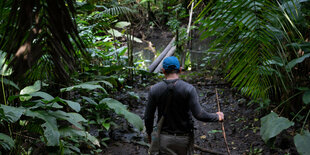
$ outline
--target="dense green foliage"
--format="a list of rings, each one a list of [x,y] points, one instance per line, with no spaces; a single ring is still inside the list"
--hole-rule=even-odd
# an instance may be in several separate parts
[[[220,0],[218,1],[211,1],[203,10],[197,22],[201,24],[200,29],[203,30],[202,37],[204,39],[213,36],[217,38],[212,42],[209,52],[218,52],[217,58],[223,65],[227,73],[227,79],[244,94],[249,96],[253,99],[252,103],[259,103],[261,110],[268,109],[272,109],[290,118],[303,126],[299,129],[302,134],[304,129],[310,127],[305,125],[309,121],[308,117],[310,112],[309,101],[309,74],[310,70],[309,65],[310,60],[309,45],[310,34],[309,23],[310,1],[306,0],[290,0],[276,1],[256,0],[230,1]],[[276,136],[283,130],[293,125],[290,121],[285,118],[277,118],[276,114],[272,113],[261,119],[262,126],[261,131],[262,138],[266,141],[270,138]],[[296,144],[297,148],[300,153],[305,149],[300,145]],[[297,122],[295,117],[302,117]],[[296,139],[300,139],[301,135],[297,135]],[[273,125],[277,125],[276,129]]]
[[[106,146],[106,142],[109,138],[107,132],[119,126],[114,121],[119,117],[124,117],[135,132],[143,129],[143,123],[139,116],[130,112],[125,105],[114,99],[114,94],[120,91],[126,90],[129,75],[127,71],[132,70],[133,74],[145,71],[134,66],[128,68],[128,58],[125,54],[128,50],[125,42],[120,42],[120,38],[127,38],[131,35],[125,30],[132,24],[128,22],[118,22],[123,16],[134,12],[124,6],[115,6],[111,9],[104,7],[106,11],[100,12],[95,10],[103,8],[101,6],[86,2],[73,3],[69,1],[54,1],[50,3],[43,1],[36,2],[32,1],[25,1],[28,5],[23,5],[16,1],[1,4],[1,10],[6,14],[1,14],[3,18],[0,31],[2,36],[9,36],[1,38],[1,65],[2,88],[1,95],[2,103],[0,109],[1,128],[0,133],[0,151],[14,154],[47,153],[67,154],[76,153],[100,153],[102,147]],[[29,39],[28,33],[32,33],[32,23],[42,25],[40,34]],[[26,13],[33,18],[43,18],[37,23],[23,19]],[[18,53],[25,45],[29,46],[21,57],[28,60],[20,60]],[[66,20],[58,17],[70,18],[71,25],[54,24]],[[89,130],[97,129],[101,135],[91,136]],[[16,3],[25,9],[16,10]],[[9,20],[12,15],[16,16],[19,20]],[[63,8],[54,9],[55,5],[61,6],[64,4]],[[11,42],[15,36],[23,41],[17,40]],[[39,50],[30,47],[40,46]],[[15,67],[26,67],[21,70]],[[29,22],[28,27],[22,25]],[[136,41],[141,41],[137,38],[132,38]],[[38,56],[34,59],[33,54]],[[36,9],[27,8],[32,7]]]
[[[166,0],[80,0],[76,2],[71,0],[5,0],[0,2],[0,65],[1,69],[0,118],[0,152],[18,154],[55,153],[59,154],[86,153],[95,154],[101,152],[109,138],[109,132],[119,126],[116,122],[119,118],[124,118],[127,126],[134,132],[143,131],[143,123],[140,117],[130,111],[128,106],[117,100],[118,94],[128,94],[137,100],[138,96],[130,92],[136,77],[142,79],[151,74],[144,69],[144,60],[136,60],[133,51],[133,42],[142,43],[145,38],[138,38],[138,31],[148,31],[156,26],[160,29],[168,29],[177,37],[175,45],[179,48],[175,55],[184,61],[188,58],[186,42],[191,39],[186,32],[188,12],[191,1]],[[241,1],[225,0],[204,1],[200,0],[195,8],[199,14],[195,23],[202,33],[202,39],[214,38],[207,52],[211,52],[219,62],[219,68],[223,69],[227,80],[243,94],[251,99],[248,105],[258,104],[257,110],[262,114],[260,135],[266,143],[272,142],[275,137],[284,130],[294,127],[294,142],[299,154],[309,154],[309,147],[310,81],[310,49],[310,0],[281,0],[277,1],[259,0],[245,0]],[[90,133],[94,129],[98,130],[98,134]]]

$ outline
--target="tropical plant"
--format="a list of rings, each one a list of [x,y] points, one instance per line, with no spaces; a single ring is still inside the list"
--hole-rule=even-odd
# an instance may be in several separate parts
[[[271,99],[271,104],[266,108],[276,107],[273,111],[282,111],[284,115],[289,116],[288,114],[293,111],[294,117],[292,120],[305,109],[308,110],[305,114],[303,121],[294,123],[304,123],[300,133],[303,133],[304,126],[308,121],[309,112],[308,102],[308,89],[304,88],[309,85],[309,76],[304,74],[310,71],[308,66],[309,60],[309,25],[309,1],[299,0],[272,1],[258,0],[252,1],[248,0],[240,1],[229,1],[222,0],[218,1],[211,1],[204,9],[201,13],[197,21],[200,25],[202,31],[202,39],[212,36],[216,38],[211,44],[211,48],[208,51],[220,53],[215,55],[224,67],[227,74],[227,79],[244,94],[249,96],[253,99],[263,101]],[[279,134],[283,130],[295,124],[286,118],[278,117],[275,113],[271,113],[260,120],[262,124],[261,132],[262,138],[266,141],[270,138]],[[301,141],[307,136],[307,132],[302,136],[295,135],[299,138],[295,141],[298,151],[302,154],[304,149],[302,145],[296,143]],[[302,102],[295,103],[292,107],[293,102],[302,98]],[[278,127],[274,128],[275,123]],[[282,105],[283,109],[279,110]]]
[[[64,80],[69,78],[68,71],[72,71],[75,67],[75,60],[78,52],[84,53],[85,44],[80,39],[74,19],[75,15],[75,10],[73,0],[66,0],[64,1],[60,0],[34,1],[28,0],[24,1],[14,0],[5,0],[0,2],[1,19],[7,19],[2,22],[3,26],[0,32],[1,34],[0,46],[2,51],[7,52],[7,58],[11,61],[10,64],[13,68],[13,72],[12,77],[16,79],[22,79],[22,75],[38,62],[42,56],[44,56],[43,60],[47,60],[51,61],[47,65],[50,67],[41,67],[41,69],[48,69],[52,68],[56,78]]]

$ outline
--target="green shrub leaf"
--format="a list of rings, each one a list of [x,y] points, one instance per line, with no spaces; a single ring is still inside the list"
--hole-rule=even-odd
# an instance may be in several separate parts
[[[298,134],[294,137],[294,142],[296,147],[299,154],[304,155],[310,155],[310,148],[309,150],[310,142],[310,135],[309,131],[304,131],[306,132],[302,135]]]
[[[20,91],[20,95],[29,94],[39,91],[41,88],[41,80],[40,82],[39,80],[35,82],[34,85],[30,86],[28,86],[24,88]],[[32,98],[32,96],[20,96],[20,100],[22,101],[26,101]]]
[[[303,95],[303,101],[305,104],[309,104],[310,102],[310,90],[307,90]]]
[[[310,57],[310,53],[309,53],[307,54],[306,54],[298,58],[294,59],[287,64],[286,67],[287,71],[289,71],[297,64],[303,62],[306,58]]]
[[[276,113],[272,112],[271,113],[267,115],[262,118],[261,119],[261,126],[260,135],[261,135],[263,140],[266,142],[271,138],[276,136],[282,131],[294,125],[294,123],[290,121],[286,118],[282,117],[279,117]]]
[[[44,131],[44,135],[47,140],[47,145],[50,146],[55,146],[59,145],[59,139],[60,135],[58,129],[56,118],[50,115],[50,112],[44,111],[37,111],[27,110],[25,114],[27,116],[31,117],[35,117],[41,119],[45,121],[45,123],[41,125]]]
[[[1,105],[1,109],[2,108],[5,115],[10,121],[11,122],[13,123],[17,121],[25,111],[26,110],[22,107],[15,107],[3,105]]]
[[[30,96],[36,97],[40,97],[44,99],[45,100],[50,101],[54,99],[54,97],[47,93],[38,91],[38,92],[31,93]]]
[[[88,102],[93,105],[98,105],[94,100],[88,97],[84,96],[81,97]]]
[[[132,23],[129,22],[121,21],[117,23],[116,23],[115,27],[123,29],[124,28],[127,26],[128,26]]]
[[[5,78],[3,78],[3,83],[9,85],[10,85],[14,87],[19,90],[20,88],[12,81]],[[1,79],[2,81],[2,78]]]
[[[5,134],[1,133],[0,134],[0,144],[5,150],[9,150],[14,147],[14,140],[9,136]]]
[[[60,134],[58,130],[57,125],[53,125],[53,123],[57,123],[55,118],[49,118],[51,119],[47,122],[41,125],[43,127],[44,131],[44,136],[46,137],[47,141],[47,145],[50,146],[58,146],[59,144],[59,140]]]
[[[88,121],[79,114],[77,113],[67,113],[59,110],[54,112],[49,112],[51,115],[59,119],[68,121],[69,122],[73,125],[82,130],[85,128],[79,123],[82,122],[86,122]]]
[[[79,112],[81,108],[79,103],[69,100],[61,99],[64,101],[74,110],[77,112]]]
[[[63,88],[59,91],[63,92],[66,91],[70,91],[74,89],[79,89],[77,88],[81,89],[92,90],[97,89],[101,89],[105,91],[105,89],[100,85],[96,85],[84,83],[81,84],[65,88]]]
[[[112,35],[114,35],[116,37],[121,37],[124,35],[122,33],[117,30],[113,29],[109,29],[111,30],[106,31]]]
[[[106,103],[107,106],[115,111],[115,113],[119,115],[123,115],[126,120],[130,123],[136,128],[140,130],[142,130],[144,126],[143,123],[142,119],[137,115],[128,111],[126,106],[121,103],[118,101],[114,99],[110,98],[106,98],[102,100],[101,99],[100,104]]]
[[[103,83],[108,86],[112,88],[113,88],[113,86],[110,82],[103,80],[99,80],[101,81],[94,81],[84,82],[87,84],[91,84],[95,85],[101,83]]]
[[[59,129],[59,130],[61,137],[83,137],[90,141],[91,142],[95,145],[99,146],[100,148],[100,144],[98,140],[98,139],[88,133],[89,132],[74,129],[70,127],[66,127],[66,128]]]

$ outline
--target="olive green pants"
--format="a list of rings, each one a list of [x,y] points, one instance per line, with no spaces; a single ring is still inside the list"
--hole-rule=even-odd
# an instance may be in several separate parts
[[[160,134],[160,149],[159,154],[162,155],[191,155],[193,154],[193,150],[194,138],[193,134],[191,134],[188,136],[178,136],[167,134]]]

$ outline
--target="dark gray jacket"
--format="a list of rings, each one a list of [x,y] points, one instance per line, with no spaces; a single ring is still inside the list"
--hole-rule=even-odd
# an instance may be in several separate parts
[[[192,132],[193,128],[193,124],[192,115],[197,119],[201,121],[208,122],[213,122],[218,121],[218,116],[214,113],[208,113],[204,111],[199,103],[199,99],[196,91],[194,87],[190,84],[182,80],[165,80],[158,83],[151,87],[149,92],[148,101],[144,117],[146,129],[147,134],[149,134],[153,131],[154,115],[157,107],[158,109],[158,118],[157,123],[163,114],[168,97],[167,94],[168,84],[174,84],[171,102],[169,106],[165,115],[165,119],[163,125],[162,130],[171,133],[188,133]]]

